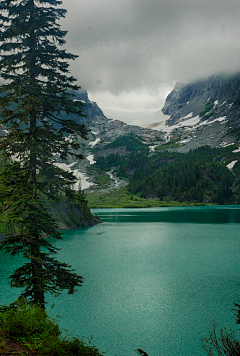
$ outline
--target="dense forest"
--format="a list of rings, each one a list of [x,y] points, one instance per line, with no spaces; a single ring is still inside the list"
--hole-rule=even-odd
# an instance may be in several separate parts
[[[240,173],[240,164],[237,162],[234,167],[234,172],[230,171],[226,166],[231,160],[233,147],[218,148],[202,147],[192,150],[187,153],[180,153],[167,149],[163,149],[153,152],[137,138],[134,139],[140,143],[131,150],[128,156],[121,156],[117,154],[112,154],[108,156],[101,156],[97,159],[96,166],[101,171],[107,171],[114,168],[118,176],[129,181],[128,190],[131,194],[138,195],[145,198],[165,200],[175,200],[181,202],[195,202],[223,204],[231,204],[238,203],[238,193],[239,189],[238,184]],[[118,140],[119,142],[122,140],[126,147],[130,148],[131,138],[126,136]],[[118,142],[113,142],[112,147],[118,143]],[[234,157],[238,158],[236,153]]]
[[[214,157],[214,151],[206,147],[203,147],[185,154],[167,153],[160,153],[141,164],[134,172],[130,179],[129,187],[129,191],[135,194],[139,193],[144,197],[158,197],[161,201],[165,197],[180,201],[186,201],[207,202],[222,204],[227,203],[231,204],[234,200],[234,196],[231,187],[235,180],[234,176],[218,158]]]
[[[141,139],[142,138],[137,137],[132,134],[128,135],[126,135],[118,137],[118,138],[111,143],[105,146],[105,148],[112,148],[116,147],[123,146],[128,150],[132,151],[137,150],[144,150],[145,145],[144,144]]]

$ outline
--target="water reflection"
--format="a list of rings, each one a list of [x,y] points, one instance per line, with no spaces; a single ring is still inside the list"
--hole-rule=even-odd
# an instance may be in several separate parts
[[[163,208],[137,209],[92,209],[94,214],[100,215],[101,221],[106,222],[124,223],[129,222],[157,222],[180,223],[205,223],[209,224],[234,223],[240,223],[240,205],[235,206],[229,206],[197,207],[177,207]]]

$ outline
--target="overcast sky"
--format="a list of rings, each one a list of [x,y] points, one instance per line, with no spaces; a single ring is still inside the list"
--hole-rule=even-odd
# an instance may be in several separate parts
[[[71,65],[73,75],[77,78],[79,84],[90,92],[90,98],[103,107],[115,107],[119,109],[144,109],[160,107],[166,95],[176,82],[186,82],[220,72],[227,72],[240,71],[240,0],[234,0],[67,0],[63,0],[63,7],[68,10],[66,17],[62,23],[62,28],[68,30],[67,41],[67,50],[80,56]]]

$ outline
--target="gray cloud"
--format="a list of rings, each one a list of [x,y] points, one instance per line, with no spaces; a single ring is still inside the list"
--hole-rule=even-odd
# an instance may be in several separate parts
[[[71,66],[73,74],[82,86],[92,91],[109,91],[116,94],[148,87],[155,91],[162,82],[172,84],[177,81],[184,82],[197,78],[221,72],[230,72],[240,70],[240,5],[239,0],[122,0],[116,1],[112,0],[63,0],[63,7],[68,10],[66,18],[62,23],[63,28],[68,30],[67,41],[67,50],[80,56]]]

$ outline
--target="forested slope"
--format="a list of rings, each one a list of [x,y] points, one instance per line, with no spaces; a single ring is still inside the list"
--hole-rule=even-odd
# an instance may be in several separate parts
[[[95,165],[100,173],[114,168],[117,176],[129,182],[128,188],[129,193],[145,198],[164,200],[173,200],[181,202],[211,203],[220,204],[234,204],[239,203],[239,189],[240,167],[240,152],[236,152],[237,146],[233,145],[223,148],[211,148],[207,146],[192,150],[187,153],[180,153],[173,149],[174,144],[171,146],[165,144],[166,148],[155,152],[150,152],[148,148],[143,145],[126,156],[121,156],[117,154],[113,154],[105,157],[99,157]],[[231,168],[231,162],[234,162]]]
[[[224,204],[226,203],[231,204],[235,202],[235,197],[231,188],[235,180],[235,178],[231,171],[223,164],[221,156],[217,149],[210,149],[206,146],[184,154],[178,153],[159,153],[149,159],[143,157],[142,161],[131,177],[128,189],[131,193],[136,194],[140,193],[144,197],[156,197],[162,200],[167,197],[178,201],[189,201]]]

